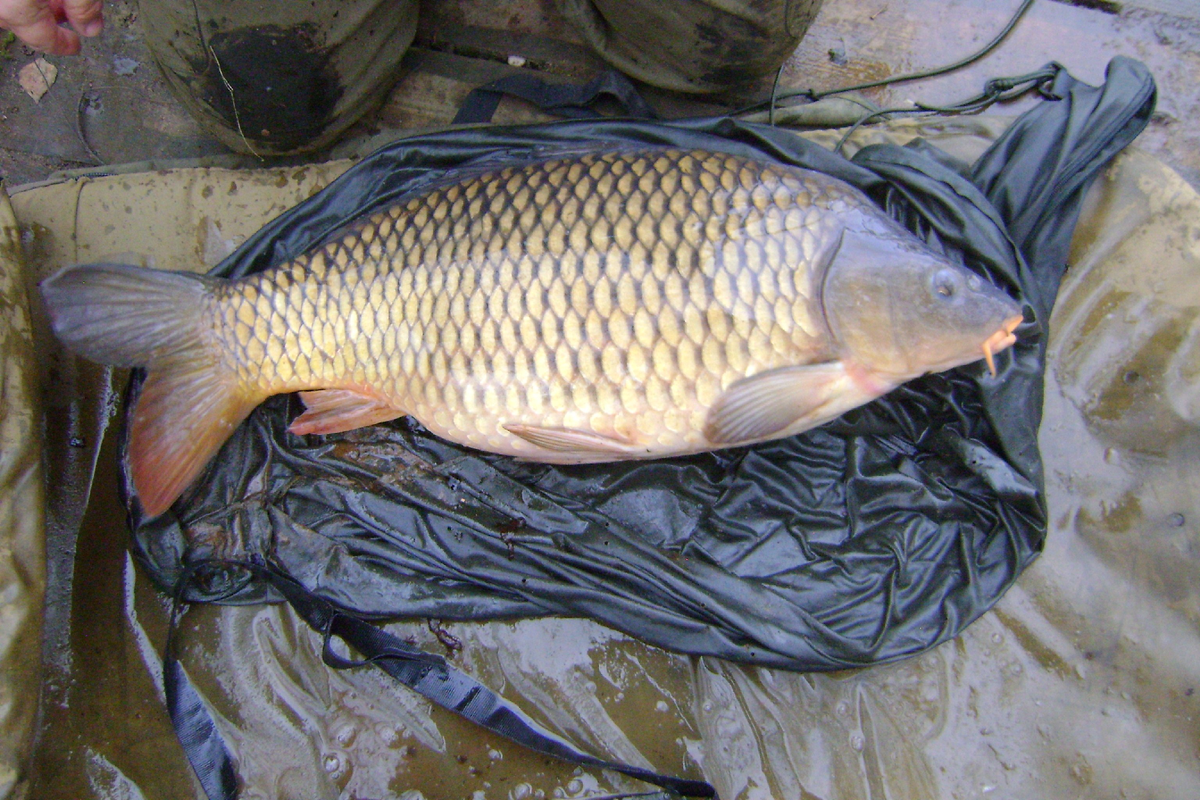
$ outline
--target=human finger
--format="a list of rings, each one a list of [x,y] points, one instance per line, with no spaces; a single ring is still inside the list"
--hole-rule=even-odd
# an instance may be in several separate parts
[[[27,2],[14,9],[0,9],[0,27],[6,28],[16,35],[21,41],[35,49],[58,55],[72,55],[78,53],[80,48],[80,39],[76,32],[59,26],[50,7],[45,3]]]
[[[102,0],[61,0],[63,14],[65,18],[78,33],[86,37],[93,37],[99,35],[103,29],[102,8]]]

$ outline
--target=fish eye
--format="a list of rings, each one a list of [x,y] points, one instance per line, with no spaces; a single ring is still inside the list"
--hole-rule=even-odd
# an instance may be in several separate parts
[[[932,276],[931,284],[934,294],[940,299],[948,301],[953,299],[958,293],[960,289],[960,277],[955,272],[945,269],[941,269]]]

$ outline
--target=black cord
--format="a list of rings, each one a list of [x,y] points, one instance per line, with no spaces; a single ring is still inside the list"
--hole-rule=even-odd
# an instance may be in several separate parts
[[[780,81],[783,69],[783,65],[781,64],[773,81],[768,114],[768,124],[773,127],[775,126],[775,113],[778,105],[777,94]]]
[[[986,56],[1006,38],[1032,4],[1034,0],[1023,0],[1021,5],[1003,28],[991,41],[978,51],[949,65],[899,76],[894,76],[853,86],[816,93],[809,91],[795,94],[806,94],[815,101],[827,96],[852,91],[857,91],[880,86],[934,77],[954,71],[970,64]]]
[[[1049,88],[1063,67],[1056,62],[1052,62],[1041,69],[1024,75],[989,79],[986,83],[982,93],[969,99],[945,106],[936,106],[918,102],[912,107],[901,107],[877,110],[860,118],[845,133],[834,148],[839,154],[849,137],[870,120],[886,115],[905,114],[961,115],[979,113],[995,104],[1012,100],[1034,89],[1048,99],[1061,99],[1052,93]]]
[[[882,86],[939,76],[962,68],[984,57],[999,45],[1010,33],[1032,4],[1034,0],[1024,0],[1000,32],[981,49],[949,65],[840,88],[818,92],[812,89],[790,92],[778,95],[776,91],[783,68],[782,64],[777,72],[770,100],[758,103],[732,112],[730,116],[739,116],[761,110],[765,105],[771,112],[770,118],[773,125],[773,111],[778,101],[798,97],[805,97],[814,102],[828,96]]]

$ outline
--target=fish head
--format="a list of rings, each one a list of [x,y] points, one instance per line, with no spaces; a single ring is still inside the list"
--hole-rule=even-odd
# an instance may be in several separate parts
[[[1001,290],[967,269],[950,261],[904,231],[882,227],[878,230],[846,229],[824,273],[821,302],[827,325],[843,359],[848,360],[893,384],[928,373],[937,372],[985,358],[994,375],[993,354],[1016,342],[1013,332],[1023,319],[1021,307]]]

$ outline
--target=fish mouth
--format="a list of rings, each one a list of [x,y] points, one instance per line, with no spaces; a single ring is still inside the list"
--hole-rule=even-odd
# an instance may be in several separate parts
[[[997,353],[1014,344],[1017,339],[1013,332],[1023,321],[1023,315],[1014,315],[1002,323],[1001,327],[985,340],[982,344],[982,351],[990,373],[994,378],[997,374],[993,356]]]

